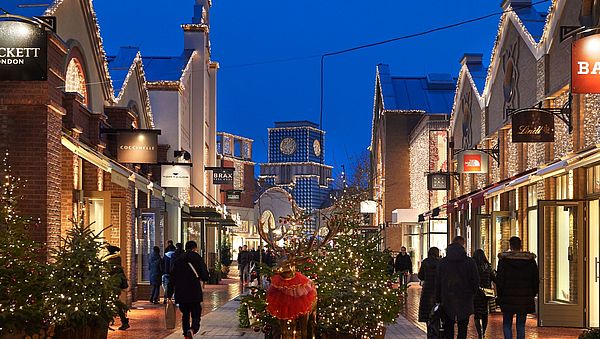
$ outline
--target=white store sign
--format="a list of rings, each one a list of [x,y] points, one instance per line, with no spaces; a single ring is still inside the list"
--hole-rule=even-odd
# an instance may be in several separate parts
[[[161,165],[161,187],[189,187],[190,185],[191,167],[182,165]]]

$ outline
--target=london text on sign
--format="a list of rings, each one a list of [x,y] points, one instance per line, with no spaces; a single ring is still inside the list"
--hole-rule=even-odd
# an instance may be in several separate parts
[[[10,80],[13,81],[43,81],[47,79],[47,34],[44,28],[38,26],[32,23],[10,20],[0,20],[0,81]]]
[[[554,142],[554,114],[535,108],[516,111],[512,116],[512,142]]]
[[[572,60],[571,71],[572,85],[571,89],[572,93],[578,93],[582,94],[593,93],[600,93],[600,35],[596,34],[575,41],[572,46]]]

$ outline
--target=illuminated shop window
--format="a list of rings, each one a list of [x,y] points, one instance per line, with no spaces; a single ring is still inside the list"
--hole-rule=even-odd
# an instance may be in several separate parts
[[[590,194],[596,194],[600,193],[600,165],[595,165],[597,166],[589,167],[587,170],[587,193]]]
[[[81,64],[76,58],[72,58],[69,62],[67,68],[65,84],[65,92],[72,92],[80,94],[83,98],[84,105],[87,105],[87,93],[85,77]]]

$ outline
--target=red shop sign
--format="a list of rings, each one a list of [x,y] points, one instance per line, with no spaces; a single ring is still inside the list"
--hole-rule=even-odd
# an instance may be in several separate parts
[[[572,70],[571,74],[572,80],[572,85],[571,89],[572,93],[586,94],[589,93],[600,93],[600,34],[594,35],[577,40],[572,45]]]

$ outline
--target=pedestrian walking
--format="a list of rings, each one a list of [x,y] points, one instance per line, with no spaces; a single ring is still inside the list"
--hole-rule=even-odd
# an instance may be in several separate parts
[[[167,246],[163,259],[163,265],[164,267],[162,277],[162,284],[164,292],[164,299],[163,303],[166,304],[168,299],[172,298],[173,293],[173,289],[170,283],[170,270],[175,254],[176,247],[171,242],[170,246]]]
[[[484,338],[487,327],[488,321],[489,306],[490,296],[486,295],[485,289],[492,291],[492,282],[495,282],[495,273],[484,252],[482,249],[477,249],[473,254],[473,259],[477,266],[479,277],[479,286],[480,288],[475,295],[474,300],[474,320],[479,339]]]
[[[444,331],[446,339],[454,339],[454,324],[457,323],[458,327],[457,339],[466,339],[469,319],[470,315],[474,313],[474,296],[479,288],[479,277],[476,265],[473,259],[467,256],[464,246],[465,240],[462,236],[458,236],[453,239],[452,244],[448,246],[445,257],[439,261],[436,279],[436,301],[441,303],[444,320]]]
[[[173,251],[173,253],[176,249],[177,248],[173,245],[173,241],[171,240],[167,240],[167,246],[165,248],[165,253]]]
[[[418,274],[418,278],[422,281],[422,287],[419,308],[418,321],[427,323],[429,325],[430,314],[435,304],[435,281],[437,272],[437,268],[440,260],[439,248],[435,247],[431,247],[428,251],[428,257],[422,261]],[[434,338],[434,333],[430,333],[429,326],[427,326],[428,330],[427,334],[428,338]]]
[[[119,253],[121,248],[111,245],[109,245],[106,247],[109,254],[105,259],[111,266],[111,272],[110,270],[111,277],[117,277],[114,279],[118,282],[118,286],[115,287],[115,294],[120,295],[123,289],[128,289],[128,282],[122,266],[122,261]],[[118,299],[115,306],[116,307],[121,323],[119,330],[126,330],[130,327],[129,320],[126,316],[128,309],[126,305]]]
[[[206,264],[200,255],[197,253],[198,247],[196,241],[188,241],[185,246],[185,253],[177,258],[173,264],[173,268],[170,273],[170,276],[174,289],[175,302],[179,305],[179,308],[182,313],[182,328],[184,337],[189,339],[200,330],[201,310],[201,303],[203,300],[202,286],[201,281],[208,281],[209,275]]]
[[[396,273],[400,273],[400,286],[407,286],[410,280],[410,275],[412,275],[412,262],[410,256],[407,252],[406,247],[402,246],[400,252],[397,256],[395,260],[395,265],[394,265]]]
[[[384,252],[384,260],[388,261],[387,262],[386,272],[390,277],[393,276],[394,272],[394,259],[392,255],[391,251],[388,247]]]
[[[239,255],[238,256],[238,264],[240,265],[241,269],[241,279],[243,284],[247,284],[249,281],[249,272],[251,260],[251,256],[249,251],[247,249],[247,245],[243,245],[242,249]]]
[[[160,255],[160,249],[157,245],[153,247],[153,252],[150,257],[149,266],[149,279],[152,289],[151,291],[150,302],[158,305],[159,301],[160,288],[162,281],[162,270],[163,264],[162,259]]]
[[[539,287],[539,273],[534,253],[522,251],[522,243],[519,237],[514,236],[509,239],[510,250],[499,254],[496,288],[498,296],[497,301],[503,313],[503,331],[505,339],[513,339],[512,325],[514,316],[516,315],[516,327],[517,339],[525,339],[525,325],[527,313],[535,313],[535,297],[538,293]]]

